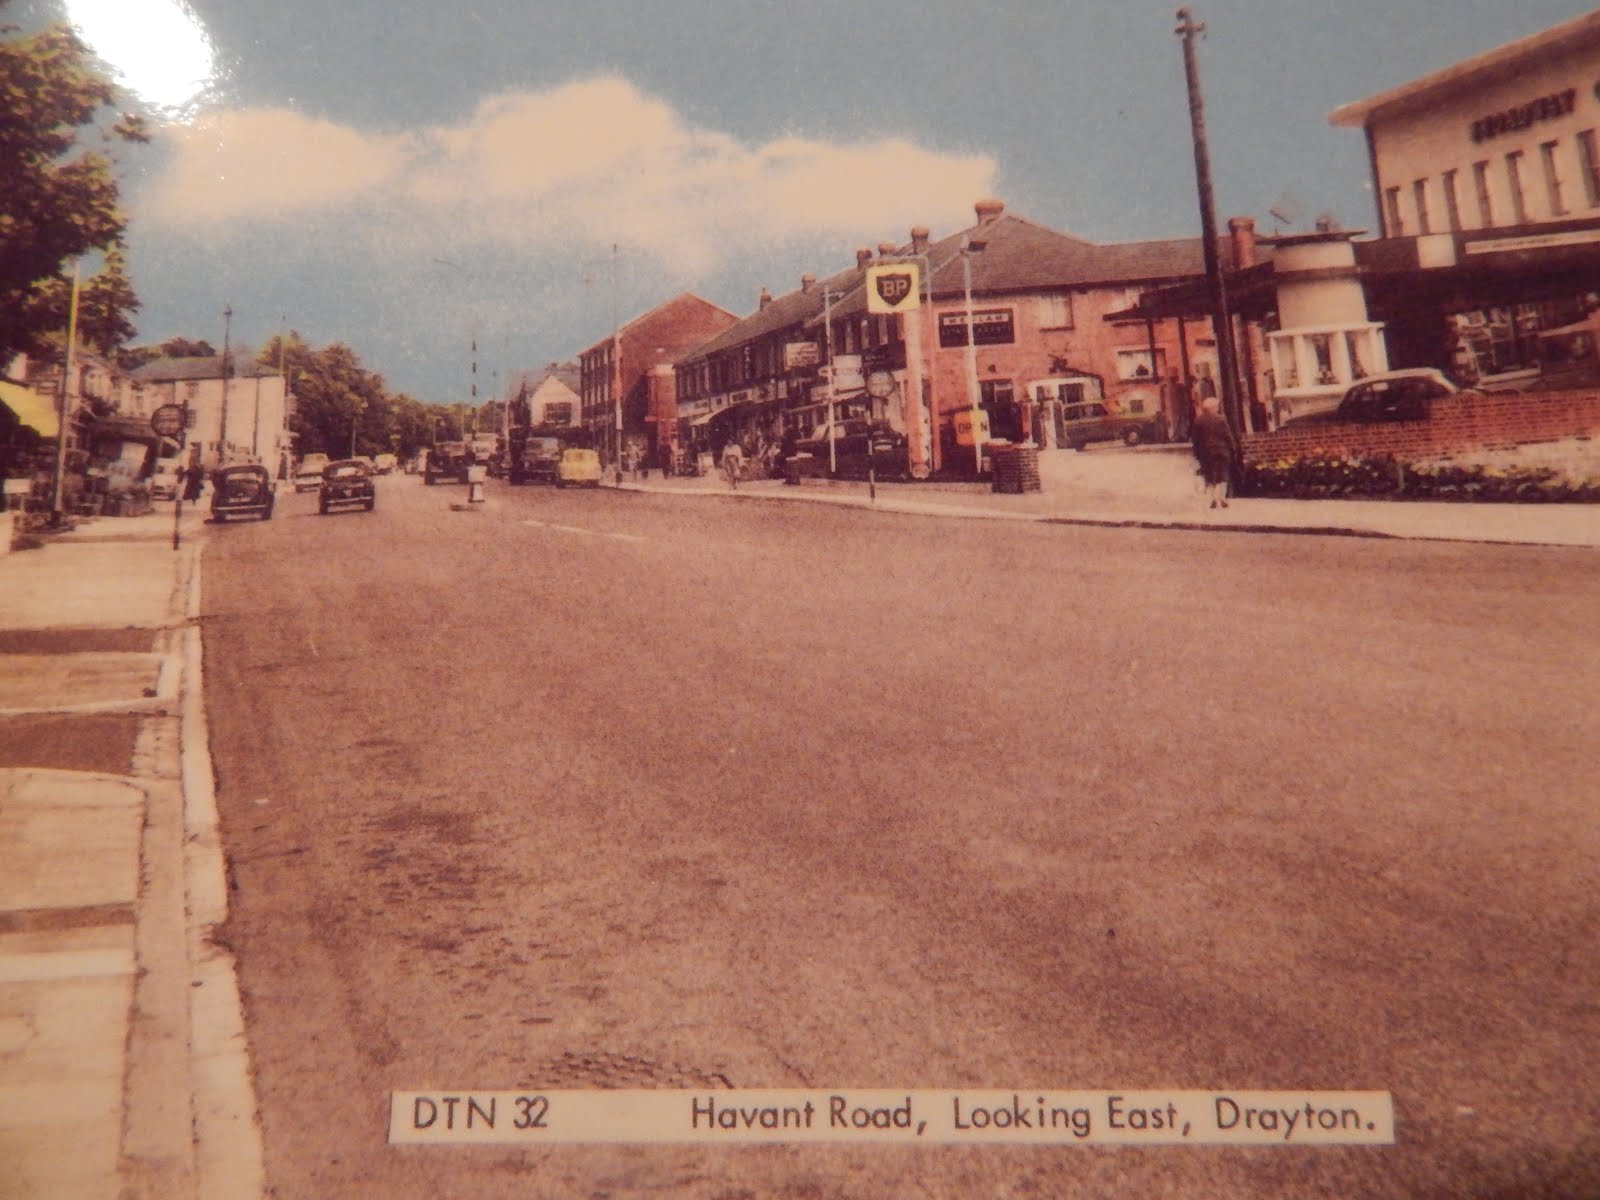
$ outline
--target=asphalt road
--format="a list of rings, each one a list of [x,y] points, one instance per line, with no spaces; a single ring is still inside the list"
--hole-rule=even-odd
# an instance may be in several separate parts
[[[313,497],[283,497],[275,520],[210,530],[204,580],[207,691],[234,908],[224,935],[238,955],[274,1197],[695,1197],[1564,1197],[1600,1194],[1600,1004],[1595,613],[1600,611],[1600,559],[1586,551],[962,522],[793,504],[494,486],[484,511],[452,512],[465,490],[383,479],[377,512],[317,517]],[[391,1089],[740,1087],[1381,1089],[1394,1093],[1398,1141],[1384,1148],[388,1146]]]

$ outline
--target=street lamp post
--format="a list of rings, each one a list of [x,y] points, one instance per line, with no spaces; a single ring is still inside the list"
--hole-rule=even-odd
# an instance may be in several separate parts
[[[356,454],[357,435],[360,419],[365,407],[364,402],[358,397],[354,397],[354,404],[352,416],[352,424],[349,457],[354,458]]]
[[[975,477],[982,475],[982,442],[980,436],[981,390],[979,384],[977,367],[972,290],[972,256],[985,250],[986,242],[969,234],[963,240],[961,251],[963,275],[966,335],[965,362],[971,412],[971,434],[973,441],[975,461]]]

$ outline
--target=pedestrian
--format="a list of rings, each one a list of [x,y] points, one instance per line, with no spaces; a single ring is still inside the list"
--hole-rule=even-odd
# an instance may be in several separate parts
[[[736,488],[743,468],[743,448],[737,438],[730,438],[724,447],[722,453],[722,466],[731,486]]]
[[[204,472],[198,462],[192,460],[184,472],[184,481],[183,500],[193,503],[200,499],[204,483]]]
[[[1203,399],[1200,413],[1194,420],[1191,432],[1192,449],[1205,485],[1211,508],[1228,507],[1227,491],[1236,449],[1236,442],[1232,431],[1220,411],[1220,400],[1214,395]]]
[[[663,443],[659,449],[659,464],[663,480],[674,474],[673,467],[674,452],[671,443]]]

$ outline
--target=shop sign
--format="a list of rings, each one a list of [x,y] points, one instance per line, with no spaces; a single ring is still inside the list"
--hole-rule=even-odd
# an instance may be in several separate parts
[[[785,371],[814,367],[820,362],[820,346],[815,342],[785,343],[783,361]]]
[[[832,369],[832,378],[836,392],[854,392],[862,390],[865,385],[862,358],[858,355],[838,355],[833,358]]]
[[[162,437],[174,438],[184,430],[184,411],[182,406],[174,404],[164,404],[155,409],[150,418],[150,425],[153,432]]]
[[[1013,310],[1009,309],[977,310],[973,314],[972,341],[974,345],[988,345],[1009,344],[1015,341]],[[965,346],[968,341],[965,311],[940,314],[939,323],[939,343],[942,349]]]
[[[1503,134],[1528,128],[1537,123],[1570,115],[1575,109],[1576,88],[1569,88],[1561,92],[1551,94],[1497,113],[1482,117],[1472,122],[1469,130],[1474,143],[1486,141]]]
[[[1535,250],[1600,242],[1600,229],[1589,229],[1514,237],[1476,240],[1465,243],[1463,249],[1466,254],[1478,254]]]
[[[867,269],[867,312],[874,314],[890,314],[917,310],[920,306],[920,264],[913,262],[898,262],[871,266]]]
[[[991,440],[988,411],[981,409],[965,409],[954,412],[951,419],[956,444],[960,446],[970,446],[974,444],[973,432],[976,425],[980,442],[985,443]]]

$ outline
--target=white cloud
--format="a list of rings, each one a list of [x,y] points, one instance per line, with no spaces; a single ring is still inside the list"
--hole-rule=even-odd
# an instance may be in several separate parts
[[[691,126],[667,105],[617,77],[599,77],[536,93],[508,93],[485,100],[464,124],[381,138],[281,111],[229,112],[173,135],[173,163],[150,194],[146,220],[182,228],[194,222],[222,222],[246,234],[263,222],[363,216],[359,227],[377,252],[438,254],[459,247],[490,247],[521,253],[627,244],[692,278],[762,244],[816,236],[903,239],[912,223],[947,228],[968,221],[973,199],[992,191],[995,164],[987,157],[944,154],[897,138],[837,144],[791,137],[752,147],[726,134]]]

